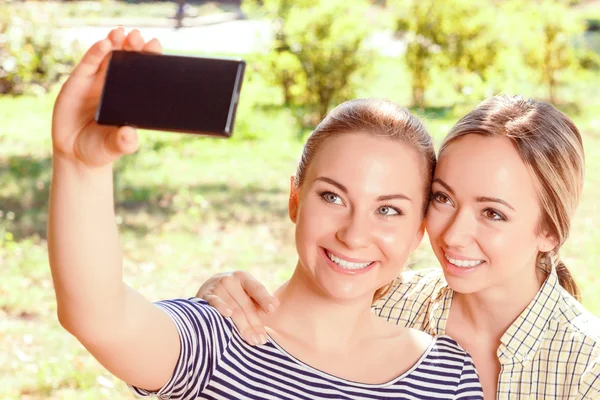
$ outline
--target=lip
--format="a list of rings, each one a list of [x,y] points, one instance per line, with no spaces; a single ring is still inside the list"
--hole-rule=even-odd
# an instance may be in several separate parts
[[[323,248],[323,250],[330,253],[339,258],[349,262],[358,263],[365,263],[373,261],[371,260],[364,260],[352,258],[349,258],[343,255],[336,252],[332,251],[329,249],[327,249]]]
[[[442,248],[442,252],[444,253],[444,256],[448,256],[448,257],[456,260],[467,261],[476,261],[483,260],[480,258],[471,258],[460,255],[459,254],[448,251]]]
[[[370,265],[362,269],[356,270],[351,270],[345,269],[341,267],[337,264],[330,260],[326,253],[326,251],[338,257],[351,262],[362,263],[369,262],[339,256],[338,254],[327,249],[320,247],[320,252],[329,267],[330,267],[336,272],[346,275],[352,276],[361,275],[366,273],[372,270],[378,263],[378,261],[375,261]]]
[[[446,259],[446,255],[451,258],[456,260],[467,261],[476,261],[482,259],[477,259],[462,257],[454,253],[447,252],[442,248],[442,255],[443,263],[442,265],[445,271],[452,275],[457,276],[463,276],[472,273],[480,268],[486,264],[486,260],[483,260],[483,263],[473,267],[459,267],[451,263]]]

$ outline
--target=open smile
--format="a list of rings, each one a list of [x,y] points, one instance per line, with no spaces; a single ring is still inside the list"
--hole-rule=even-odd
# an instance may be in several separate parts
[[[458,259],[452,258],[445,253],[444,255],[447,261],[456,266],[462,268],[468,268],[477,266],[483,263],[484,262],[483,260],[469,259]]]
[[[329,250],[322,248],[323,255],[325,256],[327,260],[329,265],[333,267],[335,271],[351,274],[355,274],[365,272],[373,267],[376,263],[376,261],[361,260],[355,259],[350,259],[334,253]]]
[[[456,254],[449,254],[444,251],[444,261],[443,266],[446,271],[451,274],[460,276],[461,275],[470,273],[479,269],[484,263],[485,265],[485,260],[464,257]]]

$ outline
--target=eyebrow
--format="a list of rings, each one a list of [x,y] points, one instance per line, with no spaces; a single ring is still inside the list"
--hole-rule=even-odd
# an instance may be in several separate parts
[[[514,211],[516,211],[514,207],[512,206],[507,202],[506,201],[499,198],[484,196],[479,196],[481,197],[476,197],[476,201],[479,202],[493,202],[501,204],[505,206]],[[445,188],[450,194],[455,195],[455,191],[445,182],[441,179],[440,178],[436,178],[432,181],[439,184]]]
[[[493,202],[505,205],[507,207],[513,211],[516,211],[509,203],[501,199],[492,197],[488,197],[482,196],[484,197],[477,197],[476,200],[478,202]]]
[[[346,187],[340,183],[330,178],[326,177],[318,177],[313,181],[322,181],[330,184],[336,187],[344,193],[348,195],[348,191]],[[396,194],[382,195],[377,197],[377,201],[384,201],[396,199],[403,200],[412,201],[411,198],[401,193]]]

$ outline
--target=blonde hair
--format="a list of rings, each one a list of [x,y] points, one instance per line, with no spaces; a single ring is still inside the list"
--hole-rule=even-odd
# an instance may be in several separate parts
[[[410,113],[407,109],[387,100],[374,98],[350,100],[332,109],[310,135],[304,147],[295,177],[295,185],[299,188],[304,182],[305,176],[310,164],[324,142],[333,137],[346,134],[364,133],[405,144],[414,149],[420,154],[423,160],[423,189],[425,194],[422,211],[422,218],[425,215],[429,201],[430,189],[436,162],[436,158],[432,139],[419,119]],[[393,282],[377,290],[374,295],[374,301],[382,297],[392,286]],[[412,171],[397,171],[401,173],[412,173]]]
[[[518,96],[499,95],[487,99],[457,122],[443,142],[439,154],[455,140],[465,135],[476,134],[487,136],[503,136],[510,139],[527,167],[534,178],[542,212],[539,228],[539,232],[547,232],[557,240],[558,244],[552,251],[538,253],[536,263],[549,274],[552,263],[555,265],[560,284],[572,295],[580,301],[580,290],[566,266],[559,258],[559,250],[569,236],[571,221],[582,193],[585,165],[584,153],[581,135],[574,123],[564,114],[548,103],[536,101]]]

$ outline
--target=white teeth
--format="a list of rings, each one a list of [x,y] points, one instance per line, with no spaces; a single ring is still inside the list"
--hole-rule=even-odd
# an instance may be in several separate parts
[[[471,261],[465,260],[461,260],[453,259],[445,255],[445,258],[452,264],[459,267],[465,268],[474,267],[483,263],[483,260],[475,260]]]
[[[339,258],[327,251],[326,252],[326,253],[329,259],[334,262],[338,265],[345,269],[354,270],[362,269],[372,264],[372,262],[362,263],[355,263],[347,261],[344,260]]]

